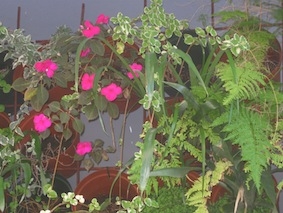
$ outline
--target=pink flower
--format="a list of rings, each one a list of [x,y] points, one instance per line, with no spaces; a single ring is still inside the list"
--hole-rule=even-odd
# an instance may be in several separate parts
[[[88,20],[87,19],[84,23],[84,26],[81,26],[82,32],[83,35],[88,38],[92,38],[94,36],[99,34],[100,32],[100,28],[97,26],[92,25],[92,23]]]
[[[58,68],[57,64],[52,61],[53,60],[48,59],[47,60],[41,61],[36,62],[34,66],[38,73],[39,72],[45,72],[48,77],[51,78],[52,78],[55,72]]]
[[[81,86],[83,90],[89,90],[93,88],[93,81],[94,83],[95,74],[84,73],[81,80]]]
[[[107,24],[109,21],[109,16],[103,15],[105,14],[101,14],[97,17],[96,24]]]
[[[128,72],[127,75],[130,79],[133,79],[135,77],[139,77],[139,73],[142,69],[143,67],[142,65],[137,63],[134,63],[130,65],[131,70],[132,68],[133,74],[132,72]]]
[[[85,48],[87,49],[82,50],[80,54],[80,57],[84,57],[88,56],[88,55],[90,52],[90,48]]]
[[[111,83],[111,84],[101,89],[101,94],[109,101],[114,101],[117,97],[119,95],[122,93],[122,88],[114,83]]]
[[[43,132],[50,127],[52,123],[50,119],[48,117],[41,113],[42,114],[36,115],[35,114],[33,121],[34,125],[34,129],[39,133]]]
[[[77,144],[76,151],[77,154],[82,156],[86,154],[91,152],[92,150],[92,143],[90,142],[80,142]]]

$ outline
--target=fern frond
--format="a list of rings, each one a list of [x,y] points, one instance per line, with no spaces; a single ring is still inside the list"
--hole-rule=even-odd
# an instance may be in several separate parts
[[[227,161],[218,161],[220,162],[216,162],[214,171],[207,171],[203,178],[201,175],[194,183],[192,187],[190,188],[186,194],[186,197],[188,205],[193,206],[197,208],[196,212],[208,213],[207,204],[207,200],[210,198],[212,191],[213,186],[217,185],[222,178],[225,172],[232,165],[231,162]]]
[[[220,63],[217,69],[217,75],[221,80],[223,82],[223,86],[228,94],[224,99],[222,104],[227,105],[233,101],[239,99],[248,99],[252,98],[256,96],[260,90],[260,85],[265,85],[264,79],[265,77],[261,72],[257,71],[252,63],[247,62],[244,67],[236,66],[235,72],[233,72],[231,66],[225,63]]]
[[[272,131],[268,118],[267,118],[262,114],[250,111],[245,108],[241,108],[238,112],[235,111],[233,115],[230,123],[226,123],[222,131],[227,133],[225,140],[230,140],[233,144],[238,145],[241,150],[242,161],[246,162],[244,167],[244,171],[249,174],[249,179],[253,180],[258,190],[261,184],[261,177],[262,173],[269,164],[272,155],[270,151],[273,147],[269,137]],[[214,123],[216,124],[223,122],[223,117]]]

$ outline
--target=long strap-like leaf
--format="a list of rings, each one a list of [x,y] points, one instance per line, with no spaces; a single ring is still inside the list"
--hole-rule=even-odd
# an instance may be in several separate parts
[[[154,146],[155,137],[157,132],[157,129],[156,128],[152,128],[150,129],[149,129],[145,136],[144,145],[144,149],[142,157],[142,164],[140,174],[140,187],[141,193],[142,195],[146,187],[150,173],[152,160],[153,156]]]
[[[0,211],[1,211],[3,212],[5,208],[5,203],[4,188],[4,182],[3,177],[0,177]]]

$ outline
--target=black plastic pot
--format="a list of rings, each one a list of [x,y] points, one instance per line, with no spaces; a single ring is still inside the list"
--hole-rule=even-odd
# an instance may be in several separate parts
[[[193,29],[185,29],[182,33],[182,37],[177,37],[179,36],[173,35],[169,40],[169,41],[172,45],[176,45],[178,49],[188,53],[189,54],[198,70],[200,70],[202,66],[209,54],[209,49],[208,47],[204,48],[200,45],[194,45],[192,46],[185,44],[184,39],[184,34],[188,34],[194,36],[192,37],[197,37],[197,35]],[[190,88],[190,73],[189,75],[190,70],[187,64],[188,63],[184,63],[183,66],[179,65],[176,66],[176,71],[180,71],[179,74],[181,79],[185,85],[186,87]],[[178,96],[178,91],[173,88],[169,86],[165,86],[165,91],[168,95],[172,97],[174,96]],[[170,82],[172,80],[170,79],[166,79],[166,77],[165,76],[165,80]]]
[[[0,87],[0,104],[3,104],[5,107],[5,112],[8,113],[14,114],[17,109],[17,107],[15,106],[22,104],[23,102],[23,94],[19,93],[18,93],[12,89],[11,90],[9,93],[4,93]],[[4,60],[6,53],[7,52],[3,52],[1,53],[0,54],[0,75],[2,75],[4,76],[3,80],[5,80],[7,84],[12,84],[14,79],[15,74],[15,70],[12,69],[12,65],[13,61],[11,59],[5,60],[7,61]]]

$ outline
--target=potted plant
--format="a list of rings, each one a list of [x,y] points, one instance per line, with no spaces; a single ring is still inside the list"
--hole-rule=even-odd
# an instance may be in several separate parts
[[[172,143],[175,135],[180,134],[176,129],[178,120],[184,111],[188,110],[192,125],[187,128],[191,138],[189,144],[194,139],[198,141],[197,147],[200,146],[203,175],[187,194],[189,205],[195,205],[198,212],[207,212],[207,206],[211,193],[211,188],[219,184],[235,163],[225,156],[217,159],[206,157],[214,155],[213,146],[222,147],[225,142],[236,146],[246,175],[245,183],[253,182],[258,191],[262,190],[263,184],[261,182],[265,169],[274,164],[280,168],[282,148],[279,144],[281,139],[281,117],[279,112],[282,96],[279,88],[269,80],[266,84],[267,74],[262,72],[263,68],[262,63],[258,61],[258,66],[254,65],[252,61],[245,61],[243,56],[249,53],[254,53],[248,39],[237,33],[220,37],[212,27],[196,28],[197,37],[186,35],[185,40],[188,44],[197,43],[205,46],[209,44],[211,53],[207,58],[201,70],[197,70],[190,57],[181,51],[171,47],[166,41],[173,34],[169,29],[174,29],[174,25],[167,29],[167,23],[175,23],[179,21],[169,21],[165,23],[162,18],[167,17],[162,7],[162,1],[152,1],[140,19],[144,27],[139,28],[133,27],[134,34],[131,28],[124,34],[117,29],[117,37],[128,36],[125,38],[133,37],[141,40],[141,47],[140,52],[145,55],[145,65],[146,93],[141,102],[145,110],[149,110],[149,122],[145,123],[142,138],[144,143],[137,143],[141,150],[136,153],[134,162],[130,170],[130,179],[139,185],[140,192],[150,193],[152,188],[158,189],[158,181],[153,186],[151,179],[155,176],[170,176],[170,170],[155,171],[167,159],[160,154],[160,150]],[[190,90],[180,82],[176,84],[165,82],[166,85],[170,85],[181,93],[185,101],[173,114],[173,123],[168,122],[168,115],[164,109],[164,66],[168,61],[166,56],[173,54],[175,59],[184,60],[191,69],[190,75],[191,85]],[[158,147],[155,137],[162,126],[152,127],[151,122],[153,116],[166,116],[165,121],[171,129],[165,133],[170,133],[164,146]],[[126,16],[119,14],[120,22],[118,18],[114,20],[118,24],[130,26]],[[226,55],[228,59],[225,63],[220,63],[222,55]],[[165,156],[173,154],[173,150],[169,150]],[[143,30],[153,32],[144,35]],[[188,152],[194,152],[193,146]],[[163,46],[160,41],[155,41],[162,38]],[[171,161],[168,167],[176,161]],[[211,145],[206,148],[207,142]],[[200,193],[194,193],[195,189]]]
[[[76,211],[84,209],[89,209],[89,204],[94,197],[101,206],[100,212],[104,212],[106,208],[111,208],[110,212],[111,211],[117,211],[120,207],[115,204],[116,197],[119,197],[121,199],[130,200],[134,198],[134,197],[138,195],[138,190],[136,186],[132,185],[128,179],[127,174],[123,172],[121,172],[116,168],[106,168],[94,172],[85,177],[77,186],[75,190],[75,194],[83,195],[85,199],[85,203],[73,207],[73,210]],[[100,183],[98,184],[92,185],[95,183]],[[92,188],[92,190],[88,189]]]
[[[253,181],[251,181],[247,184],[245,181],[248,179],[247,175],[244,171],[244,162],[240,160],[241,156],[239,150],[235,147],[231,146],[231,144],[227,143],[220,148],[216,146],[213,147],[214,153],[214,158],[221,158],[225,157],[230,156],[229,160],[234,163],[230,168],[229,174],[226,175],[220,183],[225,190],[225,194],[224,198],[220,198],[217,202],[212,205],[212,208],[220,207],[223,203],[221,209],[225,209],[230,211],[239,212],[248,212],[252,211],[263,212],[272,212],[273,210],[278,208],[278,195],[277,182],[273,175],[277,170],[268,166],[263,172],[261,177],[261,181],[262,189],[258,191]],[[225,198],[228,197],[229,201]]]
[[[0,191],[1,195],[1,212],[19,212],[19,210],[24,203],[32,197],[36,197],[39,193],[50,198],[55,197],[56,193],[50,186],[50,182],[41,164],[41,160],[40,144],[35,140],[28,142],[30,147],[26,150],[29,155],[23,154],[19,148],[18,150],[18,145],[24,136],[20,132],[18,125],[11,125],[11,127],[3,128],[0,129],[0,135],[2,144],[1,149],[1,175],[0,179],[1,183]]]
[[[7,52],[3,52],[1,53],[0,54],[0,71],[1,69],[0,78],[1,99],[0,103],[1,111],[5,111],[7,113],[15,113],[15,109],[17,109],[18,108],[14,106],[14,104],[19,105],[23,102],[22,97],[20,94],[16,94],[14,90],[12,89],[11,88],[11,83],[12,85],[14,79],[17,77],[15,69],[12,69],[12,60],[10,59],[5,59],[6,53]]]
[[[273,33],[268,29],[272,26],[267,23],[268,21],[266,15],[260,13],[263,9],[263,3],[256,7],[254,1],[246,1],[247,7],[238,9],[237,8],[229,9],[225,8],[225,10],[221,11],[215,13],[214,16],[219,18],[219,23],[228,23],[227,29],[227,33],[236,33],[245,36],[250,46],[249,51],[241,53],[243,54],[235,60],[238,64],[244,66],[245,62],[251,62],[256,69],[263,72],[267,77],[267,79],[271,79],[275,81],[280,82],[280,72],[279,68],[281,64],[281,47],[275,33]],[[269,13],[271,14],[271,10]]]
[[[65,177],[69,177],[73,175],[76,171],[77,162],[73,159],[76,151],[76,147],[79,142],[79,135],[83,130],[83,126],[76,116],[78,112],[74,111],[68,111],[68,108],[62,109],[62,106],[60,106],[59,102],[52,102],[40,112],[37,112],[34,110],[22,116],[21,120],[19,124],[21,131],[25,132],[26,136],[21,141],[19,149],[25,150],[26,142],[31,140],[31,139],[34,134],[38,134],[38,140],[40,140],[42,144],[41,146],[43,159],[42,159],[46,167],[49,171],[53,171],[62,175]]]

